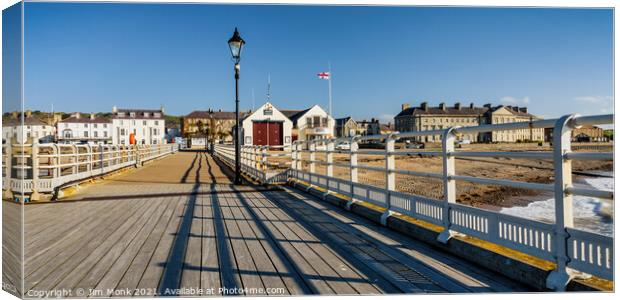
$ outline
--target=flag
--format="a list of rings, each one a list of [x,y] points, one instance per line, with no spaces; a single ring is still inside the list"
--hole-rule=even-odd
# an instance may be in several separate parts
[[[320,79],[322,79],[329,80],[330,78],[330,72],[322,72],[317,74]]]

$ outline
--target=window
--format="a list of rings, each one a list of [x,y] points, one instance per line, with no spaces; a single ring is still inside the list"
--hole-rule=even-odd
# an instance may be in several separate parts
[[[306,126],[308,127],[312,127],[312,118],[308,117],[307,119],[306,117]]]
[[[84,137],[88,137],[89,135],[88,136],[88,131],[84,131]]]
[[[160,113],[154,113],[154,116],[158,118],[162,116],[161,115]]]
[[[93,137],[97,138],[98,137],[98,133],[99,132],[95,131],[94,130]]]
[[[95,129],[96,127],[97,129],[97,124],[96,123],[93,125]]]
[[[125,135],[125,129],[120,129],[120,135],[123,136]]]
[[[144,112],[144,117],[149,117],[149,113],[148,112]]]
[[[321,117],[319,116],[314,116],[313,119],[313,126],[315,127],[319,127],[321,123],[320,124],[321,120]]]
[[[132,120],[132,125],[136,126],[135,125],[135,120]]]
[[[147,121],[145,119],[143,122],[144,127],[145,126],[147,125]]]
[[[158,121],[157,120],[153,123],[156,125],[158,125]]]
[[[322,118],[321,121],[321,126],[323,127],[327,127],[328,119],[326,118]]]
[[[133,117],[131,118],[135,117],[135,112],[130,112],[130,117]]]
[[[103,126],[103,128],[107,128],[107,124],[104,123]]]
[[[103,134],[103,136],[107,138],[107,131],[104,131]]]

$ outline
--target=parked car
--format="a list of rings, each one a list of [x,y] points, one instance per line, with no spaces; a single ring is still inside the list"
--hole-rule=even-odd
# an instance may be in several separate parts
[[[413,142],[407,142],[405,145],[405,149],[424,149],[425,147],[424,143],[415,141]]]
[[[335,146],[336,151],[337,150],[349,150],[351,149],[351,145],[350,142],[346,141],[344,141],[339,143]]]
[[[458,145],[462,145],[471,144],[471,141],[469,140],[460,140],[455,143]]]

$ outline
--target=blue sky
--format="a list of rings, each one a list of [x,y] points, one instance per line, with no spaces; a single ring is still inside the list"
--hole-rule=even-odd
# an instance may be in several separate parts
[[[327,70],[327,62],[332,61],[334,116],[339,117],[350,115],[356,118],[380,117],[385,120],[398,113],[402,102],[417,104],[425,100],[431,103],[502,103],[529,107],[531,112],[548,118],[571,112],[586,114],[613,113],[613,80],[612,9],[462,8],[215,5],[198,4],[194,5],[25,3],[25,107],[49,111],[53,102],[57,111],[110,111],[113,105],[124,107],[156,108],[163,104],[169,114],[182,115],[197,109],[234,109],[233,67],[226,42],[236,25],[247,42],[241,61],[241,107],[248,110],[252,105],[251,89],[255,89],[256,106],[265,101],[267,74],[271,74],[273,103],[279,108],[300,109],[316,104],[327,107],[327,82],[317,79],[316,73]]]

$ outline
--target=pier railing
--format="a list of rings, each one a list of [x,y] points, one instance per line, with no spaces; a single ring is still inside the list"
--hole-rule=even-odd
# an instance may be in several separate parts
[[[173,153],[178,151],[178,144],[142,145],[94,145],[58,144],[52,143],[42,144],[35,143],[31,144],[9,144],[3,145],[2,153],[3,165],[3,189],[5,193],[26,194],[28,200],[30,195],[40,193],[54,193],[55,189],[69,183],[76,182],[134,165],[138,166],[147,161]]]
[[[288,182],[288,172],[291,166],[291,147],[283,146],[253,146],[243,145],[241,148],[241,171],[251,178],[262,184],[268,184]],[[214,155],[234,170],[235,164],[235,150],[233,145],[214,145]]]
[[[291,166],[288,172],[277,169],[278,165],[267,162],[272,158],[270,148],[259,146],[243,146],[241,162],[243,172],[262,183],[281,182],[288,180],[299,181],[324,190],[326,194],[337,193],[350,198],[348,208],[354,202],[364,201],[386,209],[381,219],[385,225],[390,216],[396,213],[426,221],[443,227],[444,231],[438,236],[438,240],[445,243],[456,234],[464,234],[513,249],[542,259],[554,262],[557,266],[547,279],[548,288],[563,290],[572,277],[594,275],[607,280],[613,280],[613,237],[585,231],[574,228],[572,196],[577,195],[613,200],[613,191],[593,189],[574,185],[572,179],[572,160],[613,160],[613,152],[572,152],[571,147],[571,131],[585,125],[604,125],[613,123],[613,115],[586,116],[568,115],[561,118],[528,122],[495,124],[467,127],[453,127],[440,130],[405,132],[385,135],[357,136],[350,138],[328,139],[294,142],[290,150]],[[456,182],[467,182],[477,184],[552,192],[555,202],[555,223],[549,223],[532,220],[456,203],[457,195]],[[545,159],[553,162],[554,175],[551,184],[492,178],[488,176],[469,176],[457,174],[455,158],[498,158]],[[492,152],[456,151],[457,137],[462,135],[514,130],[528,130],[542,128],[553,128],[552,151],[520,152]],[[441,181],[441,185],[435,186],[429,185],[429,189],[441,189],[438,199],[414,193],[398,191],[396,185],[396,174]],[[441,171],[411,170],[398,165],[395,157],[415,155],[441,158]],[[441,151],[430,151],[418,149],[395,150],[396,140],[426,136],[442,136]],[[234,148],[230,146],[215,146],[215,154],[234,169]],[[359,169],[383,174],[376,176],[381,185],[359,182]],[[385,161],[383,166],[372,166],[359,163],[359,155],[378,155]],[[359,144],[371,142],[385,143],[383,149],[359,150]],[[336,153],[348,156],[348,163],[333,161]],[[334,175],[334,167],[346,170],[346,178]],[[348,142],[348,147],[335,147],[342,142]]]

